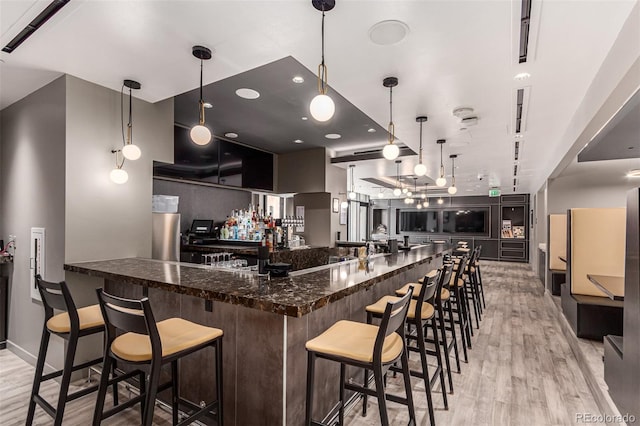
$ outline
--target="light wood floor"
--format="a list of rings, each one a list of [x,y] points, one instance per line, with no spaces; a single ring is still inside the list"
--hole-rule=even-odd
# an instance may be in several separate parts
[[[543,300],[543,287],[527,265],[491,262],[482,262],[482,268],[487,306],[483,320],[473,339],[468,364],[462,363],[462,374],[454,373],[454,394],[449,396],[449,411],[444,411],[441,395],[434,393],[437,425],[565,425],[576,424],[576,413],[600,414],[595,402],[590,393],[576,360],[554,319],[554,314]],[[0,350],[0,426],[24,425],[34,369],[8,350]],[[68,404],[65,416],[64,425],[90,425],[94,407],[95,393]],[[360,417],[361,403],[350,412],[345,423],[352,426],[379,425],[379,419],[375,399],[370,397],[368,417]],[[422,379],[412,378],[418,425],[429,425]],[[139,410],[132,408],[102,423],[106,425],[139,425]],[[406,425],[408,421],[406,407],[388,402],[390,417],[392,425]],[[43,394],[51,401],[55,401],[58,387],[53,381],[43,385]],[[156,408],[155,425],[170,425],[170,415]],[[402,380],[400,376],[388,380],[389,390],[402,395]],[[52,419],[37,407],[35,424],[50,425]],[[417,354],[412,354],[412,363],[418,360]]]

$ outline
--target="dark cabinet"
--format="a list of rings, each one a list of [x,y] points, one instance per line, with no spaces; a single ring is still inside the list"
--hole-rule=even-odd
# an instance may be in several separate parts
[[[524,194],[515,194],[513,195],[507,195],[502,197],[501,212],[501,225],[499,254],[500,260],[528,262],[529,229],[528,218],[528,203],[522,203],[528,201],[528,195]]]

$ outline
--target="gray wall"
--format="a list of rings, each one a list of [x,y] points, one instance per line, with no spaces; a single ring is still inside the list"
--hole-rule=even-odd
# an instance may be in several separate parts
[[[42,305],[29,299],[29,240],[31,227],[46,227],[46,279],[53,281],[66,279],[78,306],[96,303],[94,288],[101,286],[101,280],[62,271],[64,263],[134,256],[150,257],[151,245],[152,160],[173,162],[173,100],[152,104],[134,98],[134,142],[141,147],[144,156],[138,161],[124,163],[130,179],[125,185],[114,185],[108,178],[115,162],[111,149],[121,148],[120,93],[70,76],[64,76],[0,112],[1,132],[0,197],[3,201],[0,213],[0,234],[6,239],[9,234],[17,235],[17,249],[13,267],[8,270],[10,277],[9,346],[22,357],[32,362],[38,349],[43,317]],[[60,339],[52,339],[47,361],[54,366],[61,366],[63,347]],[[96,335],[94,341],[85,343],[77,361],[101,352],[101,337]]]
[[[122,147],[120,104],[120,93],[74,77],[67,76],[66,199],[66,235],[65,258],[67,262],[73,262],[137,256],[151,257],[151,217],[153,161],[173,162],[173,99],[152,104],[133,98],[134,142],[142,149],[142,157],[136,161],[126,161],[124,167],[130,176],[128,182],[122,185],[113,184],[108,177],[114,165],[114,156],[109,150]]]
[[[0,197],[3,201],[0,211],[0,234],[6,242],[10,233],[16,235],[16,249],[13,266],[4,266],[3,274],[10,276],[10,297],[8,338],[10,348],[19,355],[32,363],[35,359],[30,354],[37,354],[44,316],[44,312],[41,303],[30,299],[30,227],[46,227],[46,280],[57,281],[64,279],[63,269],[65,242],[65,98],[66,82],[65,77],[61,77],[0,112],[0,150],[1,154],[0,173]],[[53,338],[50,345],[48,362],[53,365],[61,365],[63,347],[61,339]]]
[[[333,215],[331,212],[332,206],[331,193],[322,192],[320,193],[312,193],[296,194],[294,197],[294,206],[305,206],[305,231],[301,233],[297,232],[295,234],[302,235],[305,239],[306,244],[315,246],[324,247],[333,246],[332,241],[331,220]]]
[[[315,148],[308,150],[278,155],[277,166],[276,192],[281,193],[307,193],[322,192],[326,190],[325,174],[327,154],[325,148]]]
[[[217,221],[224,220],[230,213],[234,209],[246,209],[251,201],[251,192],[213,187],[194,184],[153,179],[153,194],[162,195],[176,195],[180,197],[178,210],[181,215],[180,231],[183,231],[190,228],[191,224],[194,219],[213,219]]]
[[[625,185],[609,185],[597,186],[584,184],[584,178],[580,175],[569,175],[571,176],[562,177],[549,181],[547,193],[547,214],[553,214],[564,213],[571,208],[603,208],[626,207],[626,195],[628,190],[638,186],[638,183],[631,180]]]
[[[347,170],[330,164],[330,159],[327,155],[326,176],[326,190],[331,196],[332,200],[337,197],[341,203],[346,198],[347,186]],[[337,214],[330,209],[330,231],[329,246],[331,247],[335,245],[336,237],[336,232],[341,232],[341,239],[346,240],[347,238],[347,225],[339,225],[339,211]]]

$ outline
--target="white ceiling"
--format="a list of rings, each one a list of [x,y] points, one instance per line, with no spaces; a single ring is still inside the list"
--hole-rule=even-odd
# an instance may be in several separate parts
[[[539,181],[540,165],[557,160],[549,158],[632,8],[636,0],[533,1],[532,26],[529,61],[519,65],[516,54],[519,32],[520,1],[471,0],[467,1],[339,0],[326,19],[326,57],[330,85],[384,128],[388,121],[388,90],[381,85],[383,77],[396,75],[401,83],[394,91],[394,119],[397,138],[417,151],[419,127],[415,120],[416,115],[429,115],[424,127],[425,159],[430,177],[438,173],[439,153],[435,140],[446,137],[445,166],[450,174],[449,154],[458,153],[456,176],[460,195],[485,194],[489,186],[498,185],[505,191],[512,191],[514,94],[517,87],[530,86],[530,97],[517,192],[531,192],[532,181]],[[138,96],[152,103],[194,89],[198,84],[198,62],[191,54],[192,45],[202,44],[215,50],[213,60],[205,65],[204,82],[208,84],[290,55],[314,72],[320,59],[320,15],[307,0],[271,1],[101,1],[73,0],[13,53],[0,55],[0,108],[4,108],[65,72],[119,91],[125,77],[142,82]],[[49,1],[0,1],[0,44],[5,44],[49,3]],[[368,29],[377,22],[389,19],[401,20],[411,28],[407,38],[394,46],[378,46],[368,39]],[[363,192],[377,192],[359,177],[395,176],[395,163],[378,159],[355,168],[356,186]],[[478,125],[464,132],[450,112],[457,106],[473,106],[480,119]],[[402,174],[410,174],[415,159],[403,159]],[[514,81],[513,76],[526,70],[532,77],[522,82]],[[345,141],[344,150],[350,150],[349,141]]]

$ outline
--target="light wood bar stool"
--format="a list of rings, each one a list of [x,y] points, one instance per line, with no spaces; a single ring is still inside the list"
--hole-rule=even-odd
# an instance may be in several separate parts
[[[37,404],[54,419],[54,425],[61,425],[63,419],[66,403],[86,395],[98,389],[97,385],[85,388],[70,394],[68,392],[72,372],[92,366],[102,362],[102,357],[74,366],[74,359],[80,337],[104,332],[104,322],[98,304],[77,309],[69,291],[68,287],[64,281],[58,283],[48,282],[37,275],[36,280],[45,312],[45,317],[39,352],[36,365],[35,375],[29,402],[26,424],[32,425]],[[63,369],[43,375],[48,346],[51,334],[59,336],[68,341]],[[56,409],[39,394],[41,383],[60,376],[62,376]],[[117,392],[114,384],[114,404],[117,404]],[[54,310],[64,311],[54,316]]]
[[[156,323],[148,297],[138,300],[124,299],[106,293],[101,289],[97,289],[99,302],[106,325],[107,335],[104,358],[104,363],[93,421],[93,425],[99,425],[101,421],[139,402],[141,403],[142,425],[152,426],[156,394],[171,387],[172,393],[173,425],[187,425],[216,409],[217,425],[223,425],[222,380],[222,330],[204,326],[179,318],[172,318]],[[178,359],[207,347],[211,347],[215,350],[216,372],[216,400],[203,407],[179,397]],[[140,395],[129,400],[110,410],[103,412],[104,399],[109,385],[131,377],[141,374]],[[150,372],[148,381],[144,380],[144,373],[140,368],[120,376],[109,380],[109,368],[115,361],[148,368]],[[166,363],[171,363],[171,381],[163,384],[159,383],[161,367]],[[178,411],[180,402],[195,411],[184,420],[178,423]],[[116,330],[125,334],[116,334]]]
[[[344,424],[344,399],[345,389],[377,397],[381,426],[389,426],[389,421],[386,406],[386,400],[408,405],[410,424],[415,425],[416,423],[411,387],[407,353],[405,345],[405,323],[412,294],[412,289],[406,296],[387,304],[379,326],[344,320],[337,322],[319,336],[305,343],[308,354],[305,426],[318,425],[323,424],[312,420],[315,364],[316,358],[326,359],[340,363],[340,391],[339,426]],[[406,398],[386,393],[384,387],[384,374],[397,360],[401,361]],[[374,372],[375,391],[367,387],[346,382],[346,364],[370,370]]]
[[[437,270],[436,273],[428,275],[424,284],[407,284],[414,287],[413,294],[418,293],[418,297],[411,300],[406,320],[408,327],[415,326],[417,335],[408,334],[406,337],[408,341],[415,341],[417,346],[406,345],[408,350],[419,353],[421,362],[421,371],[410,370],[410,375],[424,380],[427,402],[431,425],[435,426],[435,418],[432,399],[432,391],[439,378],[445,409],[448,409],[447,395],[444,377],[444,369],[437,327],[435,319],[435,301],[436,295],[439,290],[440,274]],[[397,301],[401,297],[393,296],[384,296],[375,303],[366,307],[367,317],[367,323],[372,323],[374,318],[382,317],[387,303]],[[437,366],[432,377],[429,373],[427,355],[436,356]],[[434,345],[435,350],[428,350],[425,345],[427,341],[427,326],[431,327],[434,336],[431,341]],[[366,414],[366,405],[367,399],[365,394],[363,409],[363,415]],[[367,369],[365,371],[365,387],[368,380]],[[416,290],[419,285],[420,291]]]

